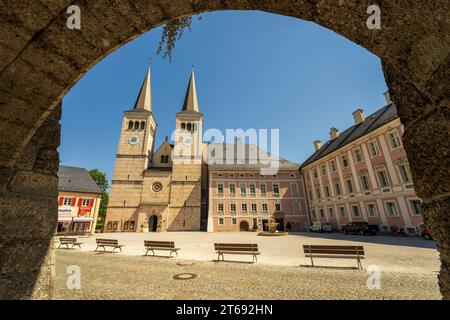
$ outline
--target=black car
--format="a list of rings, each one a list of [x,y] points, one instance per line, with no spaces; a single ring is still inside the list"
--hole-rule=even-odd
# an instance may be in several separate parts
[[[367,222],[351,222],[347,224],[343,226],[342,225],[342,230],[343,234],[350,234],[371,235],[375,235],[379,232],[379,228],[378,225],[371,225]]]

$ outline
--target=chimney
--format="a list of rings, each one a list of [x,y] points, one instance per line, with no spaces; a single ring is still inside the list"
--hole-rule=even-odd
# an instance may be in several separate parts
[[[359,109],[354,112],[353,111],[354,122],[355,120],[355,125],[359,125],[360,123],[364,122],[365,118],[364,114],[364,110],[360,109]]]
[[[318,140],[314,141],[315,152],[316,151],[318,151],[321,147],[321,141],[319,140]]]
[[[334,128],[331,128],[330,132],[330,136],[331,140],[332,140],[336,139],[339,135],[339,130],[337,128],[333,127]]]
[[[384,93],[385,98],[388,105],[393,103],[393,101],[391,99],[389,91],[388,91]]]

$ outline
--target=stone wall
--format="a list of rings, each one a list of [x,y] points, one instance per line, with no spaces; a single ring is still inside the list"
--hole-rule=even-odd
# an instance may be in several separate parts
[[[61,114],[61,105],[59,105],[37,131],[24,149],[16,164],[13,168],[0,167],[0,299],[51,299],[53,291],[54,271],[54,246],[53,237],[56,230],[58,206],[57,200],[58,192],[58,181],[57,172],[59,168],[59,156],[57,151],[60,141],[60,128],[59,121]]]
[[[54,109],[74,84],[94,65],[108,54],[141,34],[174,18],[208,11],[227,10],[259,10],[313,21],[336,32],[372,52],[382,60],[387,82],[405,128],[404,144],[410,161],[418,196],[425,201],[425,219],[438,243],[442,264],[440,283],[443,296],[450,299],[450,230],[448,204],[450,200],[450,115],[449,93],[450,89],[450,28],[448,0],[401,0],[379,1],[382,13],[382,30],[371,30],[366,27],[367,9],[374,1],[298,0],[177,0],[98,0],[94,1],[48,0],[24,0],[20,1],[7,1],[0,12],[0,135],[1,236],[1,295],[12,297],[31,297],[41,263],[51,264],[51,259],[45,259],[56,219],[56,202],[57,138],[60,129],[56,123]],[[82,30],[68,30],[66,8],[70,5],[78,5],[82,13]],[[49,297],[48,286],[43,285],[36,297]],[[17,217],[27,215],[27,223]]]

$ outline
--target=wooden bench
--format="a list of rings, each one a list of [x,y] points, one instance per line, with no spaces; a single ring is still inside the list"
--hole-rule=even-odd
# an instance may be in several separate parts
[[[218,255],[218,261],[220,261],[220,257],[222,256],[222,260],[224,261],[224,254],[248,255],[252,255],[253,257],[252,263],[253,262],[257,261],[257,256],[261,254],[258,250],[258,245],[256,244],[242,244],[232,243],[234,244],[228,243],[216,243],[214,244],[216,252]]]
[[[325,245],[303,245],[303,248],[305,256],[306,257],[311,259],[311,265],[314,266],[313,258],[318,258],[341,259],[353,259],[357,260],[358,265],[358,269],[363,269],[363,267],[360,260],[364,259],[364,246],[347,246]]]
[[[172,255],[172,253],[176,253],[177,257],[178,255],[178,250],[180,250],[180,248],[175,248],[175,243],[170,241],[144,241],[144,245],[147,250],[145,255],[147,256],[148,252],[152,251],[154,257],[155,253],[155,249],[156,250],[170,251],[170,258]]]
[[[76,246],[78,246],[81,250],[81,242],[78,242],[76,238],[72,238],[63,237],[59,238],[59,243],[58,249],[62,247],[61,246],[65,245],[68,249],[69,247],[70,244],[72,249],[73,248]]]
[[[97,247],[95,250],[96,251],[101,247],[103,247],[104,251],[106,251],[106,247],[111,247],[113,248],[112,252],[115,252],[116,249],[119,249],[122,253],[122,247],[125,245],[119,245],[118,240],[112,239],[96,239]]]

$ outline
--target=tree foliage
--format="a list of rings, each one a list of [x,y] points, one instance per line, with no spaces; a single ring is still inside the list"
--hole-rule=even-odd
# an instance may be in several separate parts
[[[97,169],[94,169],[89,172],[91,177],[102,191],[103,193],[98,216],[100,221],[99,222],[97,226],[97,227],[101,224],[102,224],[106,216],[106,213],[109,200],[109,194],[108,192],[109,184],[105,173],[102,172]]]
[[[182,17],[184,18],[179,18],[171,21],[166,24],[163,29],[162,36],[157,53],[158,55],[162,53],[165,47],[163,58],[167,58],[172,62],[172,57],[176,42],[182,37],[183,33],[187,30],[191,31],[192,17]]]

